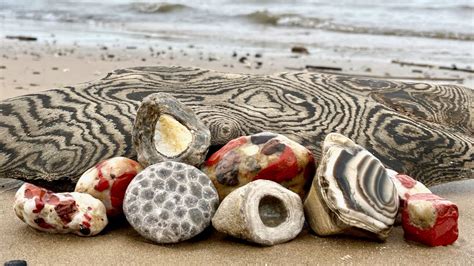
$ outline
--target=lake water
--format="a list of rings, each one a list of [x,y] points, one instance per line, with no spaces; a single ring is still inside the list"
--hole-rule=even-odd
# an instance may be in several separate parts
[[[145,36],[168,43],[185,44],[193,43],[207,46],[211,49],[230,49],[241,47],[263,49],[274,52],[286,51],[294,44],[307,46],[311,51],[328,57],[367,58],[381,60],[400,59],[419,62],[442,64],[456,64],[462,67],[474,67],[474,2],[470,0],[423,0],[401,1],[370,0],[338,1],[331,0],[305,1],[250,0],[170,1],[166,2],[121,0],[103,0],[99,1],[73,0],[1,0],[0,7],[1,30],[6,34],[33,34],[41,36],[54,33],[57,38],[89,40],[120,38],[131,40],[145,40]]]

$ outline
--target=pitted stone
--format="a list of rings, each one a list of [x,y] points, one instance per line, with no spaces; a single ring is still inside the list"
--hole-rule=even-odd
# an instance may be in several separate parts
[[[127,219],[134,229],[144,237],[158,243],[174,243],[191,238],[203,231],[209,225],[219,203],[217,191],[209,178],[195,167],[178,162],[169,161],[150,166],[141,172],[130,184],[125,195],[124,206],[124,212]]]

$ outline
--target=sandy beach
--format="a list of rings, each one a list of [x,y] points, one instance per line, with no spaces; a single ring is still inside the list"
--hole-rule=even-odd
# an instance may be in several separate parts
[[[52,235],[36,231],[23,223],[16,217],[12,209],[12,204],[17,182],[2,180],[0,191],[0,205],[1,223],[0,262],[18,259],[26,260],[30,265],[53,265],[76,264],[88,265],[105,264],[134,265],[171,264],[337,264],[419,264],[442,265],[450,264],[465,265],[474,263],[474,210],[472,200],[474,180],[462,181],[432,187],[433,192],[456,203],[459,208],[459,239],[452,246],[431,248],[403,240],[403,229],[396,226],[385,244],[344,237],[319,238],[306,229],[294,241],[272,247],[260,247],[227,237],[210,229],[195,239],[174,245],[156,245],[145,241],[125,222],[112,224],[97,237],[83,238],[72,235]],[[405,80],[471,85],[472,74],[417,66],[403,66],[398,63],[348,59],[332,60],[314,55],[293,54],[289,48],[287,53],[275,54],[245,49],[222,51],[210,51],[191,44],[183,46],[161,46],[150,44],[123,44],[119,41],[106,44],[85,45],[79,44],[65,45],[48,40],[41,40],[30,42],[2,39],[0,67],[1,100],[13,97],[98,79],[114,69],[148,65],[171,65],[194,66],[235,73],[270,73],[286,71],[314,71],[307,65],[341,68],[341,70],[324,70],[356,75],[366,75]]]
[[[220,0],[193,1],[175,0],[164,2],[125,0],[53,0],[2,0],[0,4],[0,100],[101,79],[113,70],[138,66],[173,66],[196,67],[231,73],[270,74],[281,72],[320,72],[412,82],[461,85],[474,89],[474,28],[472,22],[474,10],[471,0],[422,0],[389,2],[381,0],[339,1],[325,0],[301,0],[297,1],[259,0],[234,1]],[[438,185],[430,188],[435,193],[456,203],[459,209],[459,238],[453,245],[432,248],[404,240],[402,227],[395,227],[386,242],[380,243],[348,237],[317,237],[307,226],[294,241],[270,247],[262,247],[226,236],[210,228],[196,238],[174,245],[159,245],[148,242],[132,229],[124,219],[109,224],[104,231],[95,237],[49,234],[32,229],[16,217],[12,207],[15,193],[21,181],[0,178],[0,264],[12,260],[25,260],[30,265],[215,265],[230,264],[325,265],[344,264],[371,265],[474,265],[474,179]]]

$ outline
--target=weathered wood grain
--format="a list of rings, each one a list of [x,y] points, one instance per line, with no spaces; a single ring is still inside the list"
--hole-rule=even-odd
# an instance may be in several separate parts
[[[142,67],[115,71],[100,81],[13,98],[0,102],[0,177],[5,177],[25,180],[57,189],[71,189],[72,185],[85,170],[104,159],[115,156],[135,157],[131,139],[131,132],[135,114],[141,99],[154,92],[168,92],[193,109],[198,116],[211,129],[213,145],[222,145],[232,138],[262,131],[272,131],[284,134],[308,147],[319,158],[321,141],[329,132],[338,132],[347,136],[374,153],[383,163],[397,171],[407,173],[428,185],[463,179],[473,178],[474,166],[474,95],[471,89],[453,85],[445,86],[420,83],[412,84],[325,74],[295,73],[284,73],[266,76],[227,74],[198,69],[174,67]]]

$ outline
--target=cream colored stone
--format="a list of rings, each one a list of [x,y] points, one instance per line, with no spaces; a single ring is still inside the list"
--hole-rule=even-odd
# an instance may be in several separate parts
[[[433,204],[429,201],[416,200],[414,201],[408,201],[408,205],[407,205],[409,216],[411,220],[410,222],[418,227],[426,229],[434,226],[437,217],[436,210]]]
[[[212,224],[216,230],[230,235],[234,237],[240,238],[263,245],[273,245],[285,242],[291,240],[297,236],[302,229],[304,221],[303,205],[299,196],[295,193],[272,181],[264,180],[258,180],[249,183],[237,189],[228,195],[222,202],[212,220]]]
[[[183,125],[170,115],[164,114],[160,116],[155,128],[155,132],[154,141],[156,148],[159,152],[167,156],[172,157],[179,155],[187,149],[191,143],[193,139],[191,132]]]

